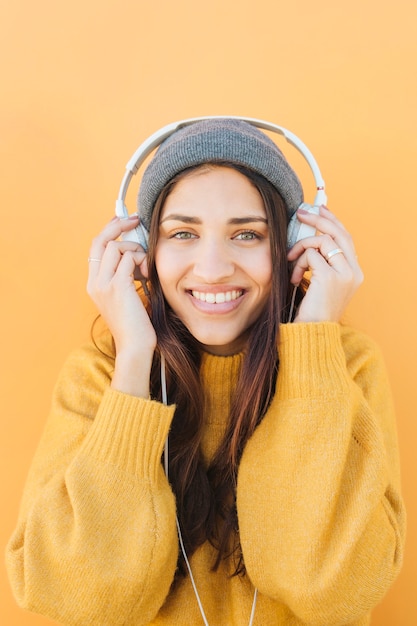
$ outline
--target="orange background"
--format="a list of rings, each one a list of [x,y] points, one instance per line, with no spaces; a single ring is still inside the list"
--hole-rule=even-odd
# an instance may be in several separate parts
[[[353,232],[366,280],[347,313],[347,321],[368,332],[382,346],[390,373],[397,410],[405,496],[410,517],[405,565],[399,579],[374,614],[373,625],[415,626],[417,619],[415,591],[417,552],[417,504],[415,496],[415,438],[416,339],[415,264],[417,220],[415,189],[417,154],[417,6],[414,0],[317,0],[256,0],[175,1],[75,0],[62,3],[55,0],[2,0],[0,7],[0,130],[1,224],[0,231],[2,320],[1,361],[2,436],[0,457],[2,490],[1,545],[5,545],[14,525],[25,476],[45,420],[54,381],[67,352],[87,339],[95,310],[85,293],[88,252],[91,238],[111,216],[124,167],[137,145],[155,129],[179,118],[208,114],[238,114],[263,118],[285,126],[300,136],[315,154],[327,183],[329,204]],[[1,622],[8,626],[40,625],[52,622],[17,609],[1,566]],[[282,147],[302,174],[308,199],[312,200],[310,175],[288,144]]]

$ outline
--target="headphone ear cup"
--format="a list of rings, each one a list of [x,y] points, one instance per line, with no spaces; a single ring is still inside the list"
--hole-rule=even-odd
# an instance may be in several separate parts
[[[140,221],[138,226],[134,229],[129,231],[122,234],[122,239],[125,241],[130,241],[138,244],[143,248],[145,252],[148,250],[148,242],[149,234]]]
[[[316,228],[300,222],[297,217],[297,213],[295,212],[289,221],[287,232],[287,245],[288,249],[292,248],[298,241],[307,237],[314,236],[316,232]],[[303,203],[298,207],[304,210],[317,215],[319,214],[319,206],[306,203]]]

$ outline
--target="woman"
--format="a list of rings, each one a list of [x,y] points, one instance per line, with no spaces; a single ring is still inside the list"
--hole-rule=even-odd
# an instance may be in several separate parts
[[[394,419],[384,368],[378,350],[368,338],[339,323],[344,309],[363,279],[350,235],[328,209],[320,206],[319,216],[298,210],[298,220],[318,231],[287,250],[287,223],[302,200],[301,183],[274,143],[258,130],[240,121],[210,120],[178,130],[160,147],[143,176],[139,198],[139,216],[112,220],[91,244],[88,289],[109,331],[70,357],[57,383],[50,417],[26,486],[18,525],[8,547],[8,567],[18,603],[67,625],[130,626],[174,624],[245,625],[368,625],[371,610],[382,598],[401,568],[404,528]],[[137,228],[140,219],[149,233],[149,249],[119,237]],[[308,269],[311,275],[309,289],[298,288],[294,316],[291,310],[292,295]],[[149,296],[139,291],[133,277],[139,272]]]

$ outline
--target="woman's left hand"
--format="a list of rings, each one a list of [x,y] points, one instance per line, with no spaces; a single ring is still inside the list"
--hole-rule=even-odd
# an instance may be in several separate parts
[[[288,253],[288,260],[294,263],[291,280],[294,285],[299,285],[307,269],[311,272],[310,285],[299,307],[294,322],[303,322],[339,321],[347,305],[363,280],[363,274],[358,262],[352,238],[345,228],[326,207],[321,205],[319,215],[312,214],[302,210],[297,211],[297,216],[300,221],[315,227],[318,232],[315,236],[308,237],[297,242]]]

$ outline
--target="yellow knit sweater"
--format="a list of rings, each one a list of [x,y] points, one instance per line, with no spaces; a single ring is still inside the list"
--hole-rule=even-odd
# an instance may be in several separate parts
[[[246,577],[229,577],[233,565],[227,562],[217,571],[212,573],[213,548],[205,543],[191,559],[193,573],[210,626],[248,626],[255,586],[259,592],[254,624],[258,626],[295,625],[327,626],[368,624],[370,611],[384,595],[401,567],[404,532],[404,513],[399,490],[399,475],[394,418],[385,372],[378,350],[369,339],[335,323],[283,325],[281,329],[280,366],[276,395],[266,415],[247,445],[239,467],[237,501],[240,535],[247,573]],[[30,472],[24,494],[18,524],[8,546],[7,557],[10,580],[19,605],[70,626],[198,626],[203,623],[188,577],[170,593],[178,556],[178,542],[175,523],[175,501],[161,466],[161,456],[175,408],[121,393],[109,388],[114,362],[90,346],[74,353],[66,363],[55,389],[50,416]],[[204,354],[201,372],[207,395],[203,453],[208,461],[221,440],[242,355],[220,357]]]

